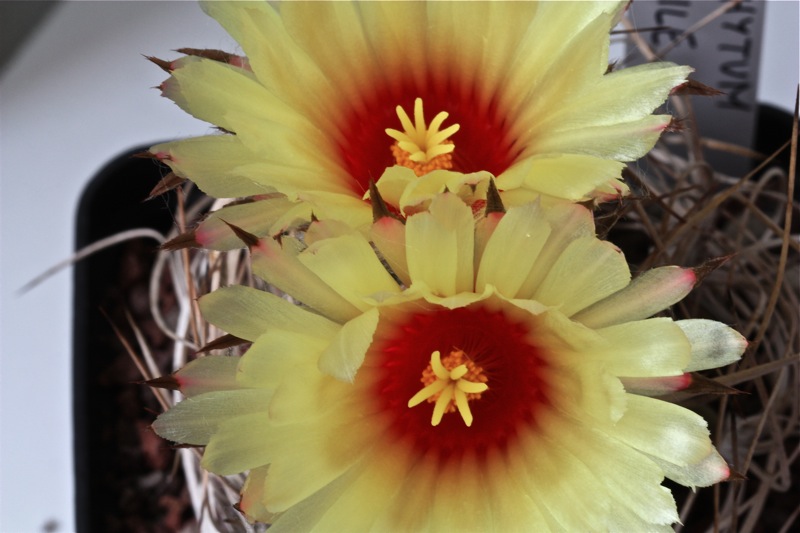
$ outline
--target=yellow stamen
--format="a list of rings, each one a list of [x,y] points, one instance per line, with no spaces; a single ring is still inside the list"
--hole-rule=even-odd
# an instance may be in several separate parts
[[[408,407],[414,407],[426,400],[435,404],[431,422],[433,426],[437,426],[441,421],[444,414],[458,410],[467,426],[472,426],[473,418],[468,402],[480,398],[482,392],[488,390],[486,383],[488,379],[483,372],[482,368],[473,363],[462,350],[454,349],[443,361],[439,350],[432,352],[430,363],[423,372],[421,381],[425,387],[414,395],[408,402]]]
[[[404,131],[387,128],[384,132],[397,141],[390,147],[397,164],[414,170],[418,177],[433,170],[452,168],[452,155],[455,145],[448,138],[459,130],[460,126],[456,124],[439,131],[444,121],[449,116],[447,112],[439,112],[431,122],[429,126],[425,124],[422,99],[416,97],[414,107],[414,124],[401,106],[397,106],[396,111]]]

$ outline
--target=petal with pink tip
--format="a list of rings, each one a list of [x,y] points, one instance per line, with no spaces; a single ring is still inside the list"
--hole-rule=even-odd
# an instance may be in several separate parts
[[[697,278],[692,270],[673,266],[666,266],[650,270],[636,277],[629,285],[576,314],[571,318],[593,328],[597,328],[647,318],[683,299],[692,290]]]

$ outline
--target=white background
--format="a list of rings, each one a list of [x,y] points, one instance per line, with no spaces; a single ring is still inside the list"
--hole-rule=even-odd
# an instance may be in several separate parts
[[[190,118],[152,89],[167,76],[140,54],[174,58],[169,51],[183,46],[237,50],[230,38],[192,2],[68,2],[58,7],[0,77],[0,533],[40,532],[48,522],[61,531],[74,530],[73,505],[71,402],[71,337],[72,279],[69,272],[62,272],[20,297],[17,290],[37,274],[70,255],[73,250],[76,206],[83,188],[103,164],[129,148],[167,138],[209,133],[211,127]],[[798,79],[797,3],[771,1],[767,13],[764,53],[761,65],[759,100],[791,110]]]

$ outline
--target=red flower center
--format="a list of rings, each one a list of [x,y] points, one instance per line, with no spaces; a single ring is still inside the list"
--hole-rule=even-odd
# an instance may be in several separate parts
[[[467,450],[481,455],[490,449],[505,449],[522,427],[534,424],[539,410],[548,404],[549,391],[542,372],[547,366],[544,348],[535,344],[535,318],[518,310],[510,311],[479,303],[465,308],[450,309],[435,307],[429,310],[407,314],[397,319],[382,319],[370,355],[379,371],[373,391],[382,408],[391,418],[390,427],[396,439],[408,441],[423,454],[433,452],[443,460],[458,457]],[[471,381],[485,381],[489,389],[469,397],[469,408],[474,419],[469,427],[455,409],[448,409],[436,425],[431,424],[435,402],[422,402],[409,408],[409,401],[431,380],[425,381],[431,362],[431,354],[436,351],[446,354],[462,352],[470,363],[470,367],[479,369],[480,379],[466,377]]]
[[[409,112],[414,109],[415,99],[422,98],[429,119],[440,112],[450,113],[446,124],[460,124],[460,130],[451,137],[456,146],[452,156],[452,170],[464,173],[487,171],[497,176],[511,166],[521,151],[509,133],[509,118],[500,112],[495,99],[484,99],[473,86],[466,87],[453,78],[437,80],[430,77],[423,87],[411,80],[394,86],[387,83],[367,89],[358,105],[353,105],[340,129],[338,149],[342,165],[352,178],[352,188],[359,196],[366,191],[370,180],[377,181],[387,168],[396,164],[396,156],[392,151],[393,140],[385,133],[385,128],[398,128],[400,124],[396,112],[397,105]]]

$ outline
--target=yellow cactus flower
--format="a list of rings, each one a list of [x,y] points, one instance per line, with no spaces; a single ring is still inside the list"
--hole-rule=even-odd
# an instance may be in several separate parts
[[[195,360],[174,376],[187,398],[157,419],[153,429],[166,440],[206,446],[202,465],[221,475],[250,471],[239,506],[251,519],[272,522],[271,531],[668,531],[678,517],[671,492],[661,484],[665,476],[686,486],[706,486],[727,478],[730,470],[711,442],[704,418],[657,395],[690,386],[693,371],[717,367],[739,360],[747,342],[728,326],[708,320],[678,320],[652,316],[686,296],[697,280],[694,270],[664,266],[632,278],[624,257],[616,247],[595,237],[591,212],[576,204],[563,204],[546,210],[535,202],[478,217],[454,192],[434,197],[428,210],[408,216],[406,225],[391,216],[379,217],[366,235],[334,220],[314,221],[302,238],[249,240],[254,272],[304,305],[294,305],[270,293],[241,286],[226,287],[203,297],[199,304],[207,320],[231,334],[254,343],[242,357],[212,355]]]
[[[492,176],[507,205],[518,205],[539,196],[576,202],[617,196],[627,190],[619,177],[625,162],[644,156],[670,121],[670,115],[652,115],[674,87],[684,82],[691,69],[664,62],[608,71],[609,33],[627,4],[626,0],[599,2],[283,2],[205,2],[202,7],[237,40],[247,58],[187,49],[187,56],[172,62],[157,61],[172,74],[162,85],[163,94],[189,113],[222,129],[226,133],[155,145],[150,151],[180,176],[190,179],[211,196],[223,198],[279,193],[311,203],[316,216],[332,216],[368,226],[371,212],[364,200],[370,181],[376,181],[383,197],[393,208],[412,213],[444,189],[482,197]]]

